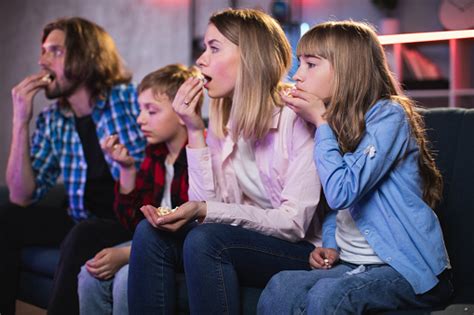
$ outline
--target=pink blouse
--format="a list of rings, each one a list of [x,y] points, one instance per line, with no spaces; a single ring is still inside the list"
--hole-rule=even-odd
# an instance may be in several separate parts
[[[229,135],[221,140],[209,130],[206,141],[209,147],[197,149],[187,148],[189,180],[189,200],[205,200],[207,204],[207,215],[203,223],[219,223],[237,225],[267,235],[293,242],[305,240],[317,246],[321,246],[321,223],[316,212],[316,207],[320,199],[321,186],[313,159],[314,142],[313,137],[314,129],[291,110],[285,107],[275,111],[270,131],[263,139],[256,141],[253,148],[260,177],[273,208],[263,209],[245,198],[238,184],[231,160],[237,145]]]

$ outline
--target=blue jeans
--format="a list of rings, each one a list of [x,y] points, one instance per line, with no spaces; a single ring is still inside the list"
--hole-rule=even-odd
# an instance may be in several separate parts
[[[147,220],[142,220],[137,226],[134,233],[133,242],[129,264],[128,298],[129,306],[129,313],[142,315],[149,314],[176,314],[176,288],[175,273],[183,271],[182,253],[182,249],[184,238],[190,230],[196,223],[191,223],[175,233],[166,232],[155,228],[149,224]]]
[[[79,306],[80,314],[89,315],[102,315],[106,314],[121,315],[128,315],[127,282],[128,284],[128,265],[124,265],[110,280],[104,280],[98,279],[91,275],[83,265],[78,276],[78,286]],[[128,246],[132,242],[127,242],[116,246],[119,247]]]
[[[202,224],[190,231],[185,240],[183,249],[185,274],[188,290],[190,309],[191,314],[240,314],[240,285],[264,288],[268,280],[279,271],[289,269],[309,269],[308,257],[314,246],[307,242],[293,243],[245,229],[241,227],[222,224]]]
[[[192,314],[240,314],[240,285],[264,287],[267,281],[277,272],[288,269],[309,269],[308,256],[315,246],[306,242],[292,243],[239,227],[222,224],[203,224],[190,227],[174,238],[170,234],[155,229],[147,222],[142,221],[135,232],[130,263],[129,286],[129,304],[130,314],[173,314],[175,309],[169,305],[175,302],[175,272],[180,270],[176,267],[183,261],[187,285],[190,310]]]
[[[342,263],[329,270],[295,271],[284,271],[274,276],[263,291],[258,304],[258,314],[362,314],[372,311],[382,311],[399,309],[437,307],[449,301],[453,293],[453,287],[451,283],[449,271],[445,271],[438,277],[440,281],[434,288],[423,294],[416,295],[409,282],[394,269],[388,265],[367,265],[360,267],[356,265],[346,263]]]

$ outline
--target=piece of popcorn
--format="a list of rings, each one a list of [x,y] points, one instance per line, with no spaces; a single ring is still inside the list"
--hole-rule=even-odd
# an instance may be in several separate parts
[[[292,92],[296,91],[296,87],[290,87],[292,88],[288,88],[284,90],[283,89],[283,94],[287,97],[293,97],[292,94]]]
[[[179,208],[177,207],[173,208],[175,209],[171,209],[167,207],[159,207],[156,209],[156,213],[160,216],[168,215],[169,214],[174,212]]]
[[[196,75],[196,79],[197,77],[204,85],[206,82],[206,80],[204,76],[200,73]]]
[[[52,82],[53,79],[52,78],[51,74],[47,74],[41,78],[41,80],[48,83],[48,84]]]

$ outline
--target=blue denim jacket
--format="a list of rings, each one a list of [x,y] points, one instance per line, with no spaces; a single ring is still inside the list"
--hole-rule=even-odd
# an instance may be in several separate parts
[[[379,100],[365,115],[366,129],[363,137],[354,152],[341,154],[335,134],[328,124],[321,125],[316,131],[314,158],[329,206],[335,210],[340,210],[348,208],[359,230],[379,257],[405,277],[417,294],[425,293],[438,283],[437,275],[450,265],[440,225],[436,214],[422,199],[423,194],[418,165],[419,149],[415,139],[410,132],[410,126],[405,112],[400,105],[388,100]],[[323,228],[323,247],[337,248],[335,237],[336,222],[335,218],[337,211],[332,211]]]

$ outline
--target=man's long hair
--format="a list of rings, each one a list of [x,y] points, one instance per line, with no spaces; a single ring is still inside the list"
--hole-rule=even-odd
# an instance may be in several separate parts
[[[100,26],[88,20],[78,17],[61,18],[46,25],[43,31],[42,44],[53,30],[62,30],[65,34],[65,43],[66,53],[64,69],[64,74],[66,78],[72,82],[83,84],[90,91],[93,98],[100,97],[104,97],[112,86],[122,83],[129,83],[131,80],[131,73],[127,70],[111,36]]]

